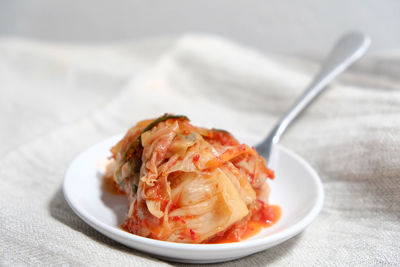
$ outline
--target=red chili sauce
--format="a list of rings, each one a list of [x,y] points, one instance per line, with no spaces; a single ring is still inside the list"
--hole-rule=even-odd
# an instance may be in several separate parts
[[[265,204],[257,213],[253,215],[251,219],[247,223],[224,232],[219,234],[208,242],[206,243],[217,244],[226,243],[230,243],[242,241],[251,237],[255,235],[260,232],[264,228],[269,227],[273,225],[280,219],[281,215],[281,210],[280,206],[276,205],[269,205]]]

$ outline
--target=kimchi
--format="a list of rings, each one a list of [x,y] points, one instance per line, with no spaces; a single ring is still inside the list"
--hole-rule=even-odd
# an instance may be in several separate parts
[[[166,114],[156,119],[141,121],[131,128],[122,139],[111,149],[112,157],[107,167],[106,178],[112,179],[118,190],[126,194],[129,204],[127,216],[121,227],[130,233],[159,240],[184,243],[213,243],[223,240],[229,242],[243,240],[254,227],[254,222],[267,224],[272,222],[276,217],[268,203],[269,189],[267,178],[274,179],[274,173],[266,167],[266,162],[253,148],[239,142],[227,131],[215,129],[207,129],[191,125],[187,117]]]

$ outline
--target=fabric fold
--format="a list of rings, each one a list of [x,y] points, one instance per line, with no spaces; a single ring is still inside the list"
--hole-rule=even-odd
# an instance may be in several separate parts
[[[0,181],[0,265],[36,264],[105,265],[151,265],[170,264],[122,246],[93,230],[76,216],[67,205],[61,194],[63,175],[70,161],[83,149],[109,136],[123,132],[139,120],[158,116],[166,112],[187,115],[197,125],[227,129],[244,142],[255,144],[263,138],[282,114],[287,110],[301,93],[320,65],[315,61],[279,55],[269,55],[234,43],[221,37],[194,34],[175,39],[156,39],[135,43],[95,46],[56,44],[17,39],[4,39],[0,40]],[[350,69],[307,109],[282,139],[282,144],[301,155],[315,168],[322,178],[326,195],[324,207],[320,215],[304,233],[274,248],[237,261],[225,263],[226,266],[271,264],[278,265],[340,265],[361,264],[374,265],[395,264],[400,262],[400,251],[398,243],[400,236],[400,156],[400,77],[400,58],[395,51],[388,55],[370,55]]]

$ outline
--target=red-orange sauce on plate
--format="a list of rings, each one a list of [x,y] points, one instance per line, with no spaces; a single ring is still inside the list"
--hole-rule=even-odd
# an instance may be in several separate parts
[[[242,241],[251,237],[257,234],[264,228],[270,227],[276,223],[280,218],[282,212],[280,206],[276,205],[264,205],[257,213],[253,215],[251,219],[245,224],[241,227],[239,231],[231,232],[229,230],[219,236],[215,237],[207,243],[216,244],[226,243],[230,243]]]
[[[124,191],[120,190],[115,182],[112,177],[104,177],[102,181],[102,186],[103,190],[109,193],[117,195],[124,195],[125,193]]]

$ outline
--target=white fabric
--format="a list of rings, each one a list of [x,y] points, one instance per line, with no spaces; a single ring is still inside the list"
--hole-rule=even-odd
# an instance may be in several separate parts
[[[65,202],[61,190],[63,175],[69,163],[80,151],[105,138],[124,131],[139,120],[169,112],[188,115],[193,124],[226,129],[252,144],[262,139],[278,118],[293,102],[305,87],[318,68],[318,63],[298,58],[262,54],[214,36],[189,35],[175,40],[154,39],[137,43],[102,46],[79,46],[12,39],[0,39],[0,265],[108,265],[155,266],[173,264],[158,260],[146,254],[124,247],[93,230],[75,215]],[[283,145],[303,156],[318,172],[323,180],[326,196],[324,207],[319,217],[300,235],[274,248],[236,261],[224,263],[225,266],[304,265],[318,265],[327,266],[400,264],[400,56],[396,52],[364,59],[351,69],[308,109],[286,134],[282,141]]]

